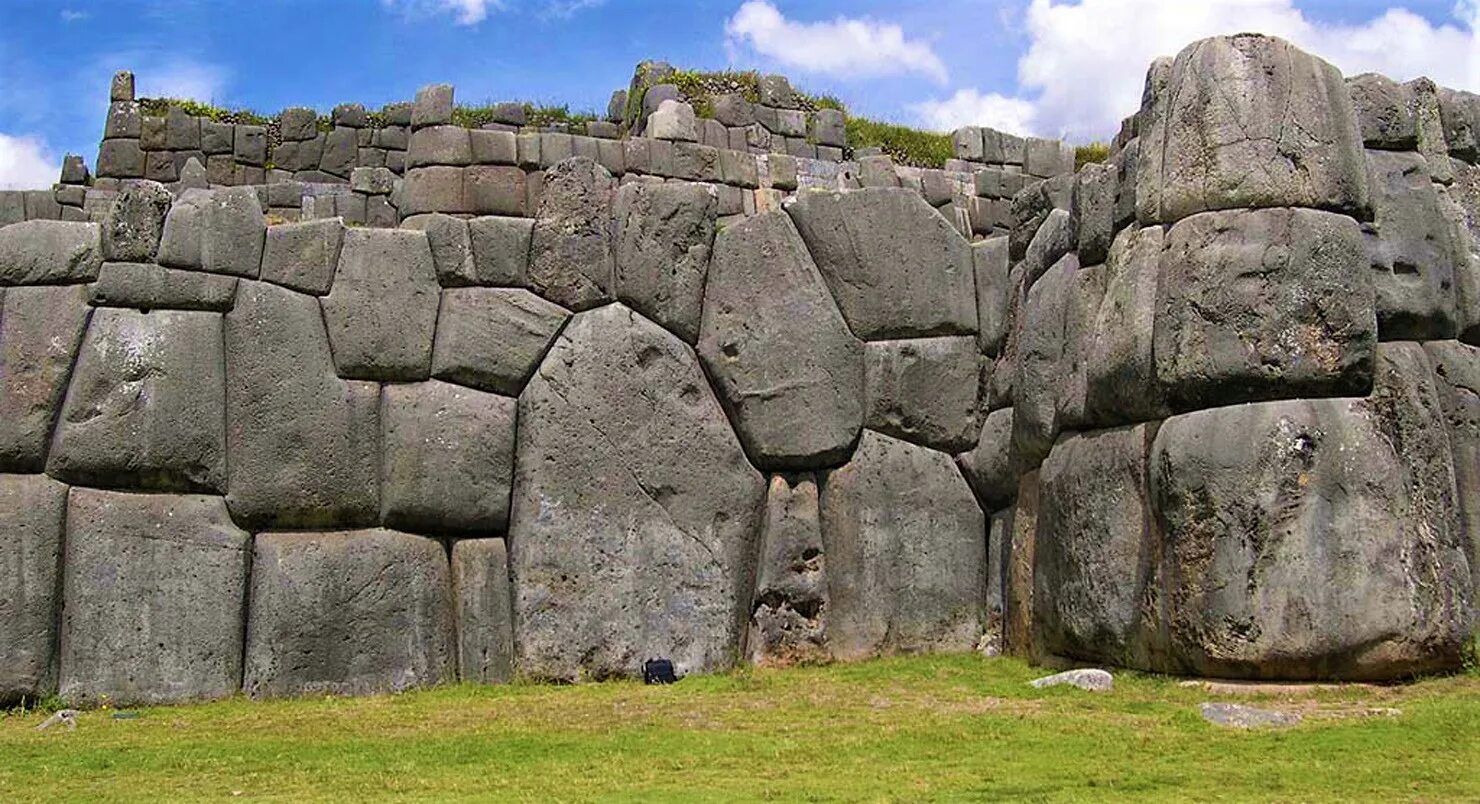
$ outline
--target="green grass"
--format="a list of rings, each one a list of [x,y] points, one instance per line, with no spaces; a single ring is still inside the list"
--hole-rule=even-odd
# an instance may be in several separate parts
[[[240,124],[264,125],[271,119],[249,109],[230,109],[188,99],[164,97],[165,98],[139,98],[139,106],[142,114],[154,117],[165,116],[171,107],[179,107],[189,115],[197,117],[203,117],[215,122],[230,122]]]
[[[950,134],[925,131],[885,122],[850,116],[846,121],[847,142],[850,148],[879,147],[899,164],[931,168],[941,168],[955,155]]]
[[[1110,156],[1110,146],[1100,141],[1076,147],[1075,152],[1075,170],[1077,171],[1086,164],[1107,162]]]
[[[1364,687],[1238,699],[1305,712],[1305,722],[1289,730],[1247,732],[1218,729],[1201,720],[1196,707],[1212,695],[1159,677],[1119,673],[1115,692],[1101,695],[1069,689],[1033,690],[1024,683],[1041,672],[1016,660],[941,655],[788,670],[752,670],[688,679],[667,689],[626,682],[576,686],[457,686],[394,696],[253,702],[242,700],[140,711],[138,719],[114,720],[105,712],[84,713],[77,731],[33,731],[44,712],[0,716],[0,801],[214,799],[235,797],[276,800],[487,799],[528,801],[945,800],[1242,801],[1477,800],[1480,791],[1480,679],[1472,675],[1428,680],[1402,687]],[[1401,709],[1399,716],[1369,715],[1376,707]]]

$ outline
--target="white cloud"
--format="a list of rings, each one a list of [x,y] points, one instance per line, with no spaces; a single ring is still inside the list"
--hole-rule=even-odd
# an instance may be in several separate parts
[[[1435,25],[1399,7],[1358,25],[1326,24],[1309,19],[1289,0],[1204,0],[1171,4],[1156,0],[1032,0],[1023,20],[1031,44],[1018,63],[1019,100],[1031,104],[1033,113],[1026,117],[1034,133],[1079,141],[1110,138],[1121,119],[1138,109],[1146,67],[1154,58],[1173,55],[1194,40],[1215,35],[1254,31],[1279,36],[1332,62],[1348,76],[1372,70],[1402,81],[1425,75],[1446,86],[1480,90],[1480,39],[1476,39],[1476,0],[1464,0],[1455,7],[1455,23]],[[971,109],[958,93],[955,98],[915,106],[922,123],[933,124],[940,108]],[[977,105],[983,114],[1012,106],[998,102]]]
[[[0,189],[8,190],[49,188],[56,182],[60,173],[60,160],[54,158],[40,138],[32,136],[13,136],[0,133]]]
[[[217,65],[184,59],[175,59],[157,63],[146,58],[142,63],[132,68],[136,71],[139,97],[170,97],[212,102],[219,98],[226,83],[226,71]]]
[[[768,0],[746,0],[726,23],[726,33],[731,47],[746,47],[787,67],[812,72],[847,78],[877,76],[912,72],[924,74],[944,84],[948,77],[947,68],[928,43],[906,37],[901,26],[872,20],[841,17],[821,22],[800,22],[786,19]]]
[[[475,25],[484,20],[490,10],[501,10],[505,7],[503,0],[382,0],[382,5],[387,8],[398,9],[409,15],[427,15],[443,13],[453,14],[458,25]]]
[[[61,18],[64,22],[69,23],[87,19],[91,16],[88,12],[69,9],[63,9],[60,13]]]
[[[997,93],[980,93],[977,89],[961,89],[947,99],[927,101],[912,105],[911,108],[925,127],[939,131],[949,131],[965,125],[980,125],[1015,134],[1028,134],[1032,132],[1036,110],[1031,102]]]
[[[604,4],[606,0],[547,0],[539,14],[540,17],[549,18],[568,19],[582,11],[599,7]]]

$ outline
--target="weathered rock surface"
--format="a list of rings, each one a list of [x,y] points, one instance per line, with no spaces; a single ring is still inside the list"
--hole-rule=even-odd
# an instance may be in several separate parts
[[[124,186],[107,211],[101,225],[101,251],[103,260],[123,262],[152,262],[155,258],[164,226],[166,215],[173,200],[171,194],[160,183],[149,181],[137,181]]]
[[[1352,102],[1339,71],[1330,64],[1279,39],[1254,33],[1199,40],[1176,55],[1165,87],[1153,93],[1149,110],[1144,110],[1137,171],[1137,216],[1142,224],[1171,223],[1198,212],[1224,209],[1300,206],[1360,215],[1369,203],[1360,132]]]
[[[1441,209],[1439,195],[1422,156],[1415,153],[1367,152],[1374,216],[1372,224],[1364,227],[1372,271],[1379,336],[1383,340],[1424,340],[1453,338],[1457,331],[1455,299],[1456,267],[1463,257],[1454,241],[1452,223]]]
[[[752,462],[764,469],[814,468],[842,462],[850,451],[863,421],[864,348],[851,333],[791,222],[779,211],[749,217],[717,234],[707,287],[698,350]]]
[[[787,209],[855,336],[865,340],[977,333],[973,259],[970,246],[954,227],[915,191],[902,188],[869,188],[857,191],[809,191],[798,194],[797,201]]]
[[[42,475],[0,475],[0,706],[9,706],[25,700],[37,701],[56,690],[57,618],[61,610],[60,585],[67,487]]]
[[[229,472],[227,500],[237,521],[250,528],[351,526],[371,524],[378,520],[379,429],[377,384],[341,380],[335,374],[319,306],[314,298],[264,283],[243,282],[234,310],[226,316],[225,336]]]
[[[973,251],[976,291],[977,295],[978,345],[983,354],[995,356],[1000,353],[1006,338],[1008,325],[1007,316],[1009,293],[1008,240],[1004,237],[994,237],[973,244]]]
[[[968,336],[873,341],[865,344],[865,426],[882,433],[947,453],[963,452],[975,446],[984,409],[984,373],[991,365],[978,354],[975,338]]]
[[[93,287],[90,302],[96,306],[132,308],[145,311],[158,310],[190,310],[223,312],[230,309],[234,299],[238,279],[234,277],[169,268],[149,263],[105,262]]]
[[[439,291],[431,252],[424,233],[409,230],[357,229],[346,231],[332,290],[323,298],[322,305],[335,365],[341,377],[353,379],[386,380],[416,380],[430,377],[432,347],[439,301]]]
[[[1034,688],[1045,688],[1057,686],[1072,686],[1082,690],[1094,692],[1108,692],[1113,690],[1113,676],[1105,670],[1094,668],[1085,668],[1066,671],[1032,680],[1029,685]]]
[[[0,285],[66,284],[92,281],[97,276],[102,261],[100,229],[96,223],[67,222],[54,220],[30,220],[0,227]]]
[[[1209,213],[1186,218],[1169,230],[1161,263],[1159,300],[1153,340],[1157,377],[1174,409],[1185,410],[1256,400],[1365,394],[1370,386],[1376,321],[1372,306],[1371,271],[1363,270],[1367,258],[1357,225],[1350,218],[1311,210],[1274,209]]]
[[[432,375],[440,379],[509,396],[518,396],[570,315],[566,310],[525,290],[489,288],[453,288],[443,291],[432,358]]]
[[[1205,720],[1216,725],[1234,728],[1257,728],[1270,727],[1279,728],[1293,726],[1299,723],[1303,718],[1297,713],[1291,713],[1221,702],[1204,702],[1199,709],[1200,713]]]
[[[1358,121],[1363,142],[1367,147],[1403,151],[1415,150],[1418,145],[1418,102],[1412,86],[1398,83],[1387,77],[1373,73],[1365,73],[1346,79]]]
[[[968,486],[947,455],[865,430],[851,461],[823,477],[820,506],[828,591],[827,641],[831,654],[839,658],[854,658],[883,653],[929,651],[971,651],[983,630],[987,535],[985,519]]]
[[[473,218],[468,224],[473,258],[474,275],[467,284],[522,287],[528,283],[528,265],[534,221],[530,219],[492,216]],[[463,284],[459,276],[457,282],[444,277],[444,284]]]
[[[434,381],[411,384],[389,384],[382,390],[381,413],[383,459],[381,501],[382,521],[389,527],[419,533],[470,532],[492,535],[506,530],[514,462],[516,399]]]
[[[1014,414],[1012,444],[1024,467],[1037,466],[1047,454],[1059,430],[1058,415],[1060,382],[1064,374],[1064,323],[1071,298],[1074,276],[1079,270],[1077,259],[1071,254],[1062,259],[1028,290],[1018,320],[1015,348],[1008,351],[1012,356]]]
[[[1161,226],[1123,229],[1111,245],[1105,268],[1105,292],[1090,329],[1085,362],[1086,380],[1086,414],[1093,423],[1114,424],[1163,418],[1168,411],[1152,358],[1164,236]]]
[[[698,339],[705,284],[715,232],[717,197],[708,187],[689,183],[652,184],[639,183],[623,185],[615,195],[615,294],[620,301],[692,344]]]
[[[1035,469],[1022,475],[1014,502],[1011,527],[1005,548],[1007,555],[1004,576],[1004,645],[1011,654],[1030,658],[1035,655],[1033,623],[1034,599],[1034,573],[1037,529],[1040,507],[1039,471]]]
[[[506,683],[513,679],[513,626],[512,593],[505,540],[498,538],[457,540],[451,550],[451,572],[456,618],[458,671],[461,681],[477,683]]]
[[[222,349],[222,316],[216,313],[163,310],[149,313],[105,308],[93,313],[61,411],[46,469],[55,478],[79,485],[171,491],[223,491],[226,483],[224,364]]]
[[[190,190],[181,195],[169,209],[158,248],[158,263],[167,266],[255,278],[259,275],[267,224],[254,188],[243,186],[206,191]]]
[[[1435,374],[1435,387],[1447,427],[1457,490],[1455,501],[1460,531],[1463,536],[1472,582],[1472,606],[1480,606],[1480,349],[1453,341],[1425,343],[1424,348]],[[1471,627],[1480,627],[1480,619],[1475,619]]]
[[[60,696],[70,701],[148,704],[230,696],[240,688],[243,630],[250,536],[232,524],[222,498],[190,495],[146,495],[73,488],[67,506],[63,613],[60,646]]]
[[[447,556],[440,544],[432,539],[379,529],[361,531],[259,534],[252,555],[251,591],[243,689],[257,698],[305,694],[362,694],[397,691],[454,680],[456,668],[452,591]]]
[[[820,526],[817,482],[811,474],[793,480],[776,474],[770,481],[762,532],[754,602],[751,610],[746,653],[751,662],[761,665],[783,665],[820,659],[826,657],[826,628],[828,601],[825,558]]]
[[[1009,507],[1017,492],[1021,465],[1012,448],[1013,408],[1001,408],[985,416],[975,445],[972,449],[957,456],[956,460],[964,476],[981,501],[984,510],[994,511]]]
[[[0,471],[41,472],[51,432],[91,310],[87,303],[86,286],[8,288],[0,308]]]
[[[750,597],[758,525],[765,491],[765,479],[750,466],[690,350],[675,337],[618,303],[573,318],[520,398],[518,455],[510,536],[515,595],[517,664],[522,672],[541,678],[570,679],[638,674],[645,659],[667,656],[683,674],[726,667],[735,659]]]
[[[557,163],[546,171],[538,209],[531,235],[528,274],[530,287],[544,298],[575,311],[585,310],[611,300],[613,267],[612,237],[610,232],[611,206],[614,181],[605,168],[586,157],[575,157]]]
[[[321,296],[329,293],[333,283],[346,231],[342,218],[335,217],[269,226],[266,232],[264,253],[260,275],[261,279],[301,292]]]

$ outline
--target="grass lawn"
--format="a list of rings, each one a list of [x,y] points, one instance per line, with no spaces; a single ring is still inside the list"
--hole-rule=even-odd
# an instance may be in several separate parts
[[[0,801],[252,799],[599,800],[610,801],[871,800],[1480,801],[1480,676],[1429,679],[1405,686],[1223,695],[1157,677],[1118,672],[1114,693],[1029,689],[1024,682],[1042,673],[1017,660],[938,655],[789,670],[745,670],[658,687],[613,683],[578,686],[451,687],[394,696],[250,702],[244,700],[139,710],[135,719],[115,719],[104,711],[83,713],[77,730],[34,731],[46,713],[0,714]],[[1276,732],[1216,728],[1200,719],[1198,704],[1216,699],[1302,712],[1302,724]]]

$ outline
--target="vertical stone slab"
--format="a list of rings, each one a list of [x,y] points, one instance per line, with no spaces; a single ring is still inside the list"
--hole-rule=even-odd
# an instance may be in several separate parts
[[[1364,226],[1373,279],[1380,340],[1427,340],[1453,338],[1457,334],[1456,307],[1456,277],[1461,261],[1467,256],[1454,241],[1454,227],[1440,204],[1439,188],[1434,185],[1424,157],[1413,153],[1394,153],[1372,150],[1367,153],[1374,214],[1373,223]]]
[[[1047,454],[1059,430],[1058,415],[1059,388],[1064,377],[1064,326],[1070,303],[1075,274],[1079,271],[1077,259],[1071,254],[1062,259],[1026,292],[1017,326],[1015,349],[1010,352],[1012,357],[1014,414],[1012,445],[1025,467],[1037,466]]]
[[[1164,231],[1161,226],[1123,229],[1111,245],[1106,265],[1106,289],[1092,326],[1086,366],[1086,412],[1093,422],[1109,424],[1157,419],[1167,415],[1167,407],[1156,374],[1153,350],[1161,258],[1164,245]]]
[[[232,523],[222,498],[190,495],[143,495],[74,488],[69,495],[66,526],[64,609],[60,645],[61,697],[70,701],[91,703],[152,704],[230,696],[240,688],[243,630],[250,536]]]
[[[618,299],[690,343],[697,342],[711,247],[715,236],[716,194],[708,187],[689,183],[656,184],[637,183],[621,187],[615,195],[615,293]]]
[[[10,287],[5,294],[0,312],[0,471],[41,472],[49,439],[91,310],[87,303],[88,291],[85,286]]]
[[[995,356],[1002,351],[1007,332],[1007,309],[1010,290],[1008,256],[1008,240],[1004,237],[993,237],[973,244],[972,249],[977,299],[978,345],[982,353]]]
[[[613,263],[611,231],[611,202],[614,185],[611,174],[587,157],[576,157],[559,162],[546,172],[530,243],[528,278],[531,288],[548,300],[575,311],[585,310],[611,300]]]
[[[411,230],[351,229],[345,232],[332,288],[321,302],[338,375],[350,379],[413,381],[429,377],[439,294],[433,259],[425,233]]]
[[[760,665],[787,665],[826,657],[826,624],[828,613],[828,594],[816,479],[806,474],[793,480],[777,474],[770,480],[760,544],[760,556],[746,652],[751,662]]]
[[[506,683],[513,679],[513,628],[512,591],[505,539],[497,538],[459,540],[453,544],[451,558],[451,574],[456,613],[458,677],[465,683]]]
[[[828,606],[827,639],[830,652],[837,658],[857,658],[884,653],[930,651],[965,651],[974,648],[982,632],[986,578],[986,521],[971,491],[947,455],[866,430],[850,463],[824,475],[820,496],[822,535],[827,564]]]
[[[1012,525],[1008,541],[1004,586],[1005,610],[1004,639],[1006,649],[1010,654],[1032,659],[1038,654],[1033,627],[1035,585],[1033,574],[1035,564],[1036,540],[1041,504],[1038,470],[1022,475],[1013,508]]]
[[[67,487],[42,475],[4,475],[0,475],[0,706],[9,706],[25,700],[36,701],[53,693],[56,688],[57,617],[61,609],[61,571]]]
[[[1480,349],[1454,341],[1429,342],[1423,346],[1435,373],[1435,385],[1448,433],[1457,492],[1458,525],[1464,538],[1472,585],[1472,608],[1480,606]],[[1480,610],[1472,613],[1472,628],[1480,628]]]

